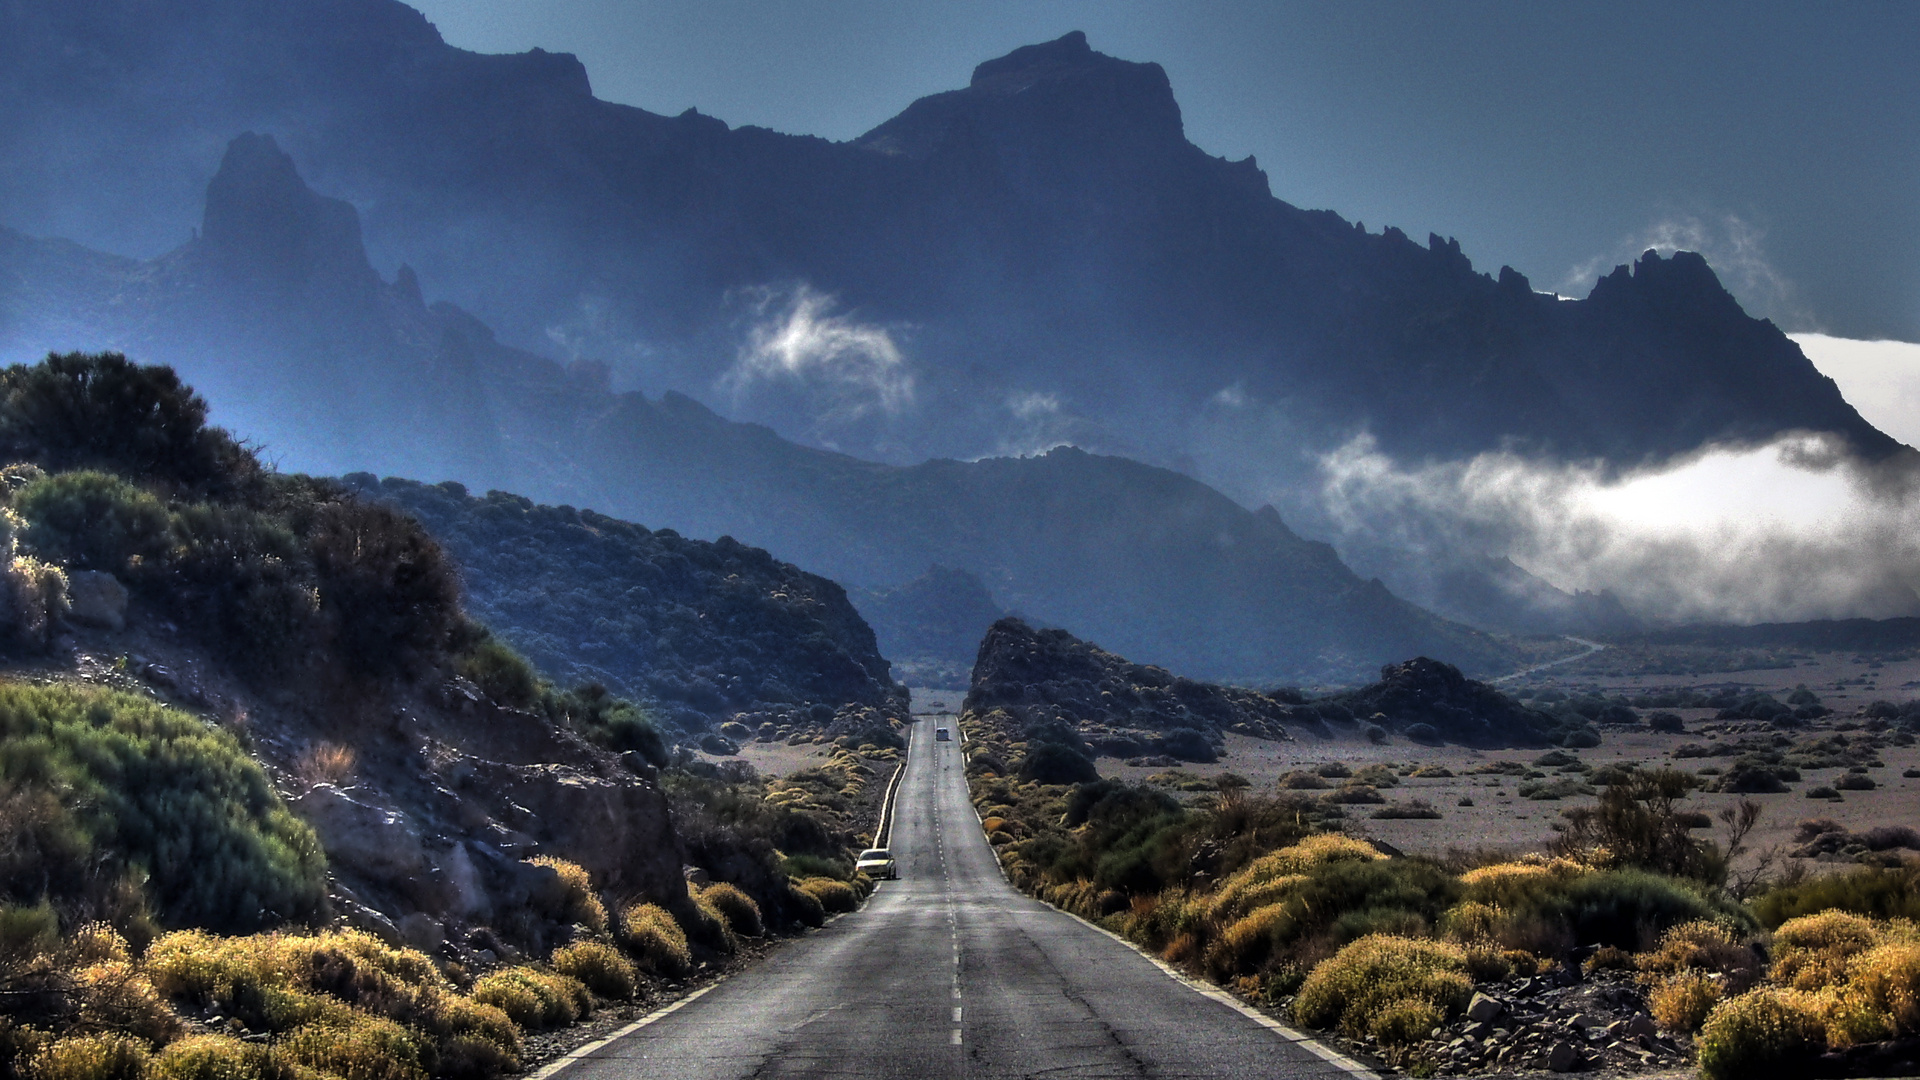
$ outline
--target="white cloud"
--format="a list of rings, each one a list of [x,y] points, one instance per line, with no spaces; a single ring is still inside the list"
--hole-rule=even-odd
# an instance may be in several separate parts
[[[838,300],[803,283],[789,290],[758,290],[751,299],[756,318],[732,367],[720,383],[739,397],[760,383],[784,382],[821,396],[816,421],[845,422],[877,410],[889,414],[897,413],[914,401],[914,380],[902,352],[889,329],[859,322],[848,315],[833,313]]]
[[[1865,341],[1811,333],[1791,335],[1822,374],[1834,379],[1843,395],[1869,423],[1909,446],[1920,446],[1920,344],[1887,340]]]
[[[1565,589],[1611,590],[1637,614],[1663,619],[1750,622],[1920,614],[1920,507],[1908,462],[1874,468],[1847,461],[1825,436],[1801,434],[1758,448],[1709,448],[1682,461],[1617,477],[1598,465],[1546,465],[1506,453],[1487,453],[1466,461],[1403,467],[1380,452],[1370,439],[1358,439],[1322,459],[1322,504],[1343,533],[1413,551],[1472,550],[1508,553],[1520,565]]]
[[[1057,415],[1061,409],[1058,394],[1038,392],[1012,392],[1007,397],[1007,405],[1012,414],[1020,420],[1028,421],[1047,416]]]

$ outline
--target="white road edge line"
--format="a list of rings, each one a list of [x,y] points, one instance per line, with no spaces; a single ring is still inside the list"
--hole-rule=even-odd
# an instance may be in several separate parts
[[[723,976],[714,982],[682,998],[635,1021],[600,1039],[580,1046],[531,1074],[525,1080],[546,1080],[609,1045],[671,1014],[715,989],[728,978]]]
[[[641,1029],[662,1019],[715,989],[731,976],[724,974],[708,985],[621,1028],[602,1038],[578,1047],[527,1076],[525,1080],[546,1080],[609,1045]],[[885,799],[886,805],[883,815],[889,843],[892,838],[893,819],[897,810],[894,797],[906,770],[907,762],[904,755],[891,781]]]
[[[1113,932],[1079,916],[1036,899],[1043,909],[1065,915],[1112,939],[1146,959],[1170,978],[1196,993],[1229,1007],[1360,1080],[1382,1080],[1380,1075],[1355,1060],[1324,1045],[1312,1037],[1263,1013],[1216,986],[1196,980],[1182,973],[1160,958]],[[996,867],[1011,885],[996,852],[992,852]],[[980,821],[984,822],[969,796],[969,804]],[[964,746],[964,730],[961,734]]]

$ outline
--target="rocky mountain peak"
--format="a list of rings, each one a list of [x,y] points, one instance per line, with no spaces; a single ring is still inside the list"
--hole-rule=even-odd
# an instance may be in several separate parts
[[[925,97],[856,141],[861,147],[921,159],[948,145],[965,144],[976,134],[1004,148],[1069,150],[1078,153],[1096,147],[1140,149],[1184,144],[1183,120],[1165,71],[1158,64],[1126,61],[1092,50],[1083,32],[1075,31],[1053,41],[1024,47],[977,66],[968,88]]]
[[[317,195],[301,178],[291,157],[281,150],[272,136],[248,132],[233,139],[208,189],[198,253],[232,281],[265,291],[317,294],[368,293],[380,283],[366,256],[358,214],[349,203]]]

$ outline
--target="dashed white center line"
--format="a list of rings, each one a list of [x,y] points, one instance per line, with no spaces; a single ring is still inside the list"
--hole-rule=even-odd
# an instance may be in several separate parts
[[[962,1045],[962,1034],[961,1030],[956,1028],[951,1031],[951,1045]]]
[[[954,1006],[952,1010],[952,1021],[957,1024],[962,1021],[963,1006]]]

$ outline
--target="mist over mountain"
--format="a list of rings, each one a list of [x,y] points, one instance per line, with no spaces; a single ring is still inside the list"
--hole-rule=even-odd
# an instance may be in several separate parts
[[[1536,294],[1518,273],[1477,274],[1456,241],[1376,231],[1274,199],[1256,162],[1215,159],[1185,140],[1180,109],[1162,68],[1100,55],[1077,33],[981,64],[968,87],[924,99],[850,144],[741,128],[693,112],[670,118],[594,99],[586,72],[570,55],[479,56],[447,46],[426,19],[393,0],[258,5],[230,0],[62,5],[33,0],[0,12],[0,75],[13,108],[0,123],[0,202],[7,226],[127,253],[164,251],[186,234],[217,147],[244,129],[272,133],[322,188],[361,207],[376,265],[412,265],[431,290],[482,316],[510,344],[608,361],[624,385],[681,392],[806,441],[893,462],[1042,448],[1061,441],[1180,467],[1256,503],[1310,467],[1311,456],[1365,430],[1396,456],[1458,455],[1505,445],[1627,462],[1801,427],[1840,432],[1871,455],[1892,449],[1774,327],[1747,318],[1697,256],[1649,257],[1603,278],[1586,301]]]
[[[250,432],[302,468],[454,478],[669,524],[602,483],[624,467],[576,453],[603,437],[609,388],[640,388],[664,403],[686,399],[803,444],[894,464],[1035,453],[1063,443],[1180,470],[1250,506],[1270,505],[1399,593],[1455,618],[1506,631],[1601,632],[1636,619],[1577,567],[1516,565],[1516,530],[1397,518],[1356,529],[1329,497],[1330,467],[1359,447],[1405,474],[1492,454],[1612,475],[1721,446],[1755,446],[1810,430],[1870,462],[1900,449],[1855,412],[1773,324],[1748,317],[1699,255],[1648,253],[1575,301],[1537,292],[1514,271],[1478,273],[1456,240],[1383,232],[1276,200],[1256,162],[1219,160],[1189,143],[1164,70],[1100,54],[1076,33],[981,64],[967,87],[925,98],[847,144],[728,125],[693,111],[671,118],[594,99],[585,69],[564,54],[478,55],[449,47],[423,17],[393,0],[332,0],[266,7],[227,0],[59,7],[35,0],[0,9],[0,87],[16,105],[1,122],[0,231],[0,338],[18,359],[46,349],[121,347],[177,365]],[[918,549],[911,565],[842,578],[855,587],[890,588],[927,569]],[[142,264],[29,234],[158,257]],[[337,203],[293,182],[293,162]],[[1849,600],[1806,610],[1847,613]]]
[[[150,262],[108,258],[67,243],[9,236],[0,251],[0,280],[27,283],[0,312],[0,349],[28,356],[73,338],[134,349],[143,359],[174,364],[216,401],[216,417],[307,471],[411,472],[599,512],[701,538],[731,537],[855,589],[881,614],[892,646],[955,663],[956,641],[985,631],[970,611],[903,586],[938,565],[969,574],[1001,604],[1112,642],[1137,656],[1203,677],[1340,683],[1396,657],[1430,652],[1478,671],[1507,666],[1513,649],[1480,633],[1435,617],[1348,570],[1331,547],[1302,539],[1269,507],[1255,513],[1183,474],[1064,446],[1037,457],[885,465],[796,444],[761,426],[727,420],[685,395],[613,394],[600,368],[560,363],[499,344],[485,325],[451,304],[426,305],[410,271],[383,283],[360,248],[352,206],[313,194],[272,139],[248,133],[235,139],[208,190],[205,229],[185,246]],[[911,627],[916,618],[943,625],[933,638]]]

